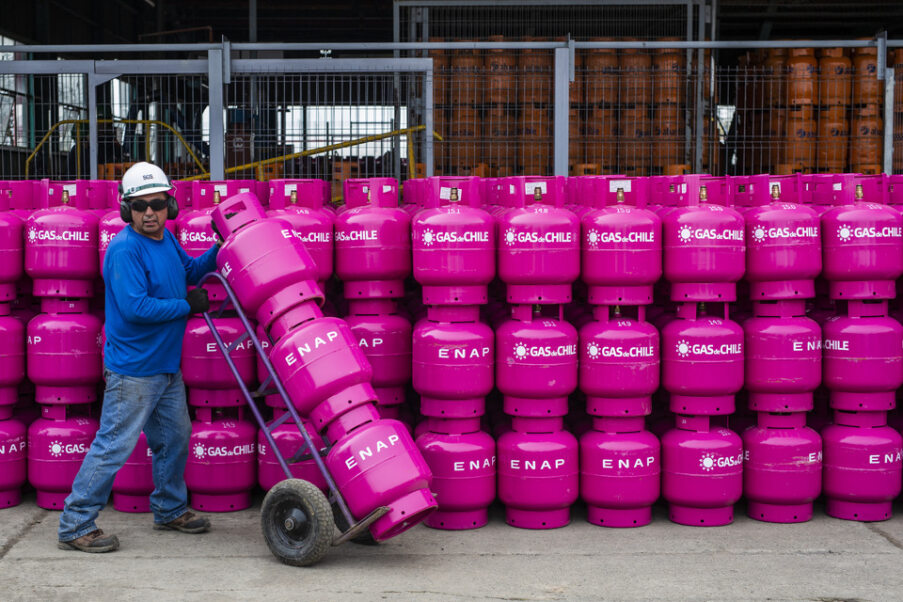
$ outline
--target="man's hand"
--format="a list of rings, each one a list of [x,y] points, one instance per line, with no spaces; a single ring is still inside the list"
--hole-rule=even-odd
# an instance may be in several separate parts
[[[190,307],[190,313],[194,314],[206,312],[209,310],[210,306],[207,289],[197,287],[188,292],[186,299]]]

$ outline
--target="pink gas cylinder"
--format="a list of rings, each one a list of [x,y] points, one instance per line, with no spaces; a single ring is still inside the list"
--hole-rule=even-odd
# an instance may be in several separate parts
[[[658,330],[644,319],[644,308],[638,308],[636,319],[622,313],[619,307],[598,306],[593,309],[597,321],[590,322],[581,328],[579,334],[579,390],[586,395],[586,411],[593,416],[641,416],[650,414],[652,409],[652,396],[658,389],[660,382],[660,339]]]
[[[887,191],[887,203],[899,211],[903,211],[903,175],[891,175],[887,177],[886,185]]]
[[[661,331],[662,347],[662,384],[670,394],[670,407],[673,412],[685,414],[723,415],[732,413],[735,408],[734,395],[742,388],[744,375],[743,330],[738,324],[728,319],[726,310],[709,312],[705,304],[686,303],[678,306],[677,319],[666,325]]]
[[[333,446],[326,459],[326,464],[355,519],[359,520],[380,506],[388,506],[390,511],[374,522],[370,528],[371,535],[378,541],[391,538],[416,525],[437,508],[437,503],[430,491],[431,472],[405,426],[396,420],[377,420],[356,429]]]
[[[44,298],[42,302],[42,313],[33,318],[28,324],[26,332],[27,377],[35,384],[35,400],[42,404],[75,404],[90,403],[96,400],[96,387],[102,376],[102,324],[99,318],[88,313],[88,300]]]
[[[813,408],[813,393],[821,382],[822,368],[822,349],[821,329],[818,323],[805,316],[805,301],[793,300],[754,303],[754,317],[748,319],[742,324],[745,335],[745,386],[749,394],[749,407],[754,410],[768,412],[805,412]]]
[[[829,283],[831,297],[837,299],[866,299],[875,298],[886,299],[895,297],[895,282],[903,273],[903,216],[891,207],[875,202],[865,195],[862,181],[856,176],[837,175],[835,183],[840,185],[840,189],[835,191],[835,207],[822,216],[824,277]]]
[[[16,296],[16,283],[24,276],[24,222],[20,217],[9,211],[9,195],[0,194],[0,302],[7,302],[13,300]]]
[[[732,301],[736,299],[736,283],[743,275],[745,267],[744,220],[738,212],[730,208],[706,202],[707,196],[706,188],[700,184],[697,176],[686,176],[687,193],[680,196],[677,206],[663,217],[664,254],[664,276],[671,284],[671,298],[675,301]]]
[[[661,448],[659,440],[653,434],[646,430],[643,416],[623,417],[593,417],[593,428],[580,437],[580,487],[581,497],[588,505],[588,522],[607,527],[637,527],[651,523],[651,506],[658,499],[661,489]]]
[[[644,209],[648,195],[647,181],[640,179],[598,181],[604,189],[592,191],[594,198],[599,198],[605,205],[586,213],[582,220],[582,280],[588,285],[589,303],[609,305],[620,304],[631,305],[652,303],[653,286],[662,275],[662,221],[651,211]]]
[[[426,189],[428,184],[426,179],[410,179],[405,181],[402,187],[402,208],[413,217],[422,207]],[[481,184],[481,192],[483,188]]]
[[[474,529],[484,526],[488,521],[487,507],[494,501],[496,493],[496,444],[491,436],[480,429],[480,418],[451,419],[430,418],[428,431],[418,436],[416,442],[433,475],[431,487],[439,503],[439,509],[428,516],[424,522],[429,527],[448,530]]]
[[[743,451],[741,438],[729,429],[712,424],[709,416],[689,416],[678,414],[676,418],[676,427],[662,436],[663,471],[662,492],[665,500],[669,502],[669,517],[673,522],[690,526],[720,526],[733,522],[733,506],[741,497],[743,481],[742,471]]]
[[[151,511],[149,496],[154,490],[152,463],[152,453],[147,442],[146,436],[142,431],[132,453],[117,473],[113,481],[112,490],[113,506],[116,511],[134,513],[145,513]]]
[[[98,249],[100,274],[103,275],[103,264],[108,247],[114,236],[123,230],[127,225],[121,218],[119,208],[107,213],[99,220],[98,233],[99,242]]]
[[[89,449],[99,427],[98,421],[91,417],[71,411],[67,406],[42,406],[42,417],[32,423],[28,430],[28,463],[27,470],[29,482],[37,491],[37,505],[42,508],[53,510],[62,510],[65,499],[70,492],[75,477]]]
[[[806,412],[774,413],[762,411],[758,415],[758,424],[742,432],[744,454],[743,469],[743,490],[748,502],[747,513],[751,518],[767,522],[784,523],[806,522],[813,516],[813,502],[821,490],[822,466],[822,441],[818,433],[806,426]]]
[[[171,182],[173,186],[173,195],[182,213],[194,206],[192,195],[194,185],[193,181],[179,180],[173,180]]]
[[[191,186],[192,210],[181,212],[176,221],[176,235],[180,244],[187,254],[192,257],[199,257],[218,241],[212,227],[212,212],[226,197],[226,183],[193,181]],[[204,285],[212,301],[219,301],[226,298],[225,290],[219,283],[211,282]]]
[[[285,474],[275,456],[270,449],[264,433],[260,430],[257,437],[258,483],[266,491],[286,478]],[[275,428],[271,434],[281,454],[287,462],[305,445],[304,440],[295,423],[290,418],[287,422]],[[312,458],[288,464],[293,477],[309,481],[326,493],[328,486],[322,473]],[[307,421],[302,421],[307,431],[318,451],[325,447],[325,443]],[[272,419],[277,420],[287,411],[275,408]]]
[[[894,408],[896,391],[903,383],[903,358],[900,353],[903,346],[903,327],[895,320],[887,315],[887,301],[851,301],[846,301],[846,311],[826,321],[823,327],[823,356],[824,384],[830,391],[831,407],[837,410],[866,411],[887,411]]]
[[[812,208],[821,217],[835,206],[834,195],[835,197],[835,178],[836,174],[810,174],[801,176],[802,180],[801,202]],[[837,185],[841,187],[842,183]]]
[[[205,320],[199,317],[192,317],[187,322],[185,335],[183,339],[181,367],[185,384],[188,388],[188,403],[192,406],[226,407],[245,405],[245,400],[237,383]],[[244,383],[250,387],[256,377],[256,351],[250,340],[246,338],[235,347],[230,356]],[[219,333],[226,345],[232,345],[245,331],[241,320],[235,317],[221,317],[212,319]]]
[[[12,507],[21,503],[21,488],[26,481],[27,449],[27,428],[24,423],[16,419],[8,419],[0,421],[0,508]]]
[[[556,304],[569,302],[572,297],[571,285],[580,275],[580,221],[573,213],[565,208],[564,177],[551,177],[517,176],[507,178],[509,210],[498,216],[499,245],[498,260],[498,276],[507,286],[507,299],[509,303],[523,304],[528,303]]]
[[[226,512],[242,510],[250,506],[250,493],[256,483],[256,445],[257,429],[243,418],[243,408],[229,409],[217,409],[206,407],[196,409],[189,446],[189,454],[185,472],[185,482],[191,494],[191,506],[197,510],[212,512]]]
[[[423,286],[423,302],[429,305],[470,305],[486,303],[488,299],[488,285],[495,276],[496,233],[494,219],[483,209],[478,178],[437,176],[428,179],[424,197],[424,208],[416,216],[412,223],[413,265],[414,278]]]
[[[98,275],[98,218],[93,213],[77,208],[75,202],[70,202],[69,192],[64,188],[60,191],[61,205],[53,206],[48,196],[41,201],[45,208],[34,212],[28,219],[25,232],[25,270],[34,282],[34,295],[44,297],[66,297],[85,298],[93,296],[94,282]]]
[[[578,337],[576,329],[562,319],[560,306],[547,306],[513,305],[511,312],[511,318],[498,327],[496,334],[496,385],[504,396],[504,412],[512,416],[565,416],[568,409],[568,396],[576,389],[578,372]]]
[[[335,273],[345,284],[345,298],[394,298],[404,296],[404,281],[411,273],[411,216],[398,207],[397,182],[392,178],[371,178],[367,179],[350,179],[344,181],[346,210],[337,216],[335,224]]]
[[[25,347],[26,340],[25,327],[21,321],[11,315],[11,308],[9,303],[0,303],[0,421],[8,419],[13,415],[15,406],[18,401],[18,389],[25,377]]]
[[[485,408],[485,398],[492,390],[494,381],[495,339],[492,329],[487,325],[479,321],[479,309],[475,306],[430,306],[427,311],[427,317],[419,321],[413,331],[412,354],[412,370],[413,388],[421,397],[421,411],[425,416],[462,418],[482,415]]]
[[[278,217],[290,223],[293,231],[310,254],[316,266],[316,278],[321,288],[332,275],[334,267],[334,214],[324,208],[324,204],[328,202],[323,193],[325,182],[321,180],[270,180],[269,185],[270,195],[268,215],[272,217]]]
[[[269,329],[274,320],[300,305],[310,301],[322,302],[322,292],[316,282],[316,268],[311,257],[300,240],[295,236],[289,223],[279,218],[267,218],[264,210],[254,195],[249,193],[234,196],[223,202],[212,212],[213,222],[217,229],[226,239],[217,256],[217,265],[235,292],[244,310],[257,318],[258,323]]]
[[[769,176],[750,176],[748,185],[759,206],[745,212],[747,249],[746,279],[750,284],[750,296],[754,299],[775,299],[810,298],[815,296],[814,281],[821,271],[822,261],[820,239],[820,222],[817,214],[813,209],[794,203],[783,201],[778,182],[771,184],[771,202],[766,203],[762,189],[769,185]]]
[[[43,181],[23,180],[18,181],[14,180],[8,183],[10,211],[24,221],[26,221],[34,209],[38,206],[35,201],[35,192],[41,193]]]
[[[823,492],[827,499],[826,508],[827,514],[836,518],[861,521],[882,521],[892,517],[892,501],[900,494],[903,475],[903,440],[898,432],[887,426],[885,412],[862,412],[838,410],[834,412],[834,423],[825,427],[822,431],[824,450]]]
[[[385,299],[348,300],[348,314],[345,319],[373,370],[371,383],[378,397],[378,406],[383,407],[397,406],[405,401],[405,385],[410,381],[412,373],[412,327],[409,321],[397,313],[396,301]]]
[[[577,500],[579,485],[579,453],[577,439],[570,433],[563,430],[563,419],[559,417],[543,418],[512,417],[511,430],[501,435],[497,442],[498,464],[498,496],[506,508],[506,522],[511,526],[530,529],[549,529],[562,527],[570,523],[570,506]]]

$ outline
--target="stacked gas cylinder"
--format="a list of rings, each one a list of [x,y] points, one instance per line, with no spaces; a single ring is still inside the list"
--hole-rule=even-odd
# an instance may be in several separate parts
[[[371,383],[373,370],[348,323],[337,318],[325,317],[320,308],[324,296],[317,282],[317,266],[287,220],[268,216],[254,194],[242,192],[223,201],[212,213],[213,224],[225,240],[217,259],[219,270],[232,287],[243,310],[256,318],[259,330],[269,341],[269,358],[294,407],[330,446],[324,461],[355,519],[361,519],[383,505],[391,509],[370,525],[370,532],[376,540],[388,539],[421,522],[437,505],[429,489],[431,474],[405,425],[395,419],[382,419],[377,408],[378,396]],[[337,263],[337,272],[354,265],[360,278],[356,281],[346,280],[346,293],[372,298],[391,297],[402,288],[405,266],[385,272],[359,269],[376,264],[373,254],[383,250],[370,244],[359,244],[350,249],[357,262]],[[337,243],[372,243],[380,226],[390,221],[361,207],[361,212],[350,208],[344,224],[337,220]],[[399,241],[410,266],[409,237]],[[347,226],[361,219],[356,229]]]

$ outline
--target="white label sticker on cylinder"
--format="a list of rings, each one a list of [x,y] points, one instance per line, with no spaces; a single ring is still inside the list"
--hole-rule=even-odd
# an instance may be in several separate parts
[[[439,197],[443,200],[451,200],[451,193],[452,187],[441,187]],[[463,198],[463,191],[459,188],[457,191],[457,199],[460,200]]]
[[[779,181],[771,181],[769,184],[770,189],[772,189],[775,187],[779,188],[778,189],[778,193],[782,191],[781,186],[781,182]]]
[[[680,186],[681,195],[682,194],[686,194],[687,190],[687,185],[686,183],[682,183]]]
[[[511,185],[509,185],[509,194],[514,194],[515,190],[515,188],[513,184]]]
[[[841,191],[842,189],[842,183],[838,182],[837,182],[833,184],[833,190],[836,191]]]
[[[213,186],[214,190],[214,191],[219,193],[221,197],[225,197],[227,194],[227,185],[225,184],[218,184]]]
[[[618,189],[622,189],[625,192],[631,192],[631,180],[610,180],[609,185],[609,192],[616,193]]]
[[[289,194],[293,192],[297,192],[297,185],[296,183],[292,183],[290,184],[286,184],[285,188],[285,192]]]
[[[248,188],[242,188],[238,191],[241,193],[247,193],[251,190]]]
[[[76,185],[74,184],[67,184],[62,187],[63,191],[67,193],[70,197],[74,197],[76,194]]]
[[[545,181],[539,182],[525,182],[525,192],[527,195],[531,195],[535,194],[536,189],[538,188],[541,194],[545,195],[547,192],[547,187]]]
[[[368,193],[369,191],[369,187],[367,186],[362,186],[362,192],[364,193]]]
[[[392,192],[393,188],[393,186],[391,185],[383,185],[382,189],[382,193],[387,193]]]

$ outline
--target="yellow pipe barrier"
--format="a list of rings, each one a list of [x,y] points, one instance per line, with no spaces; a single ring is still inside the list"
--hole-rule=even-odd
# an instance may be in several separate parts
[[[210,177],[203,164],[179,132],[167,123],[157,120],[100,119],[96,121],[99,123],[115,123],[132,124],[159,125],[171,131],[182,144],[199,169],[208,177]],[[76,124],[76,141],[79,137],[80,125],[89,121],[86,119],[71,119],[57,122],[45,134],[32,152],[27,158],[25,162],[25,174],[26,178],[29,176],[31,163],[37,153],[56,129],[62,125],[69,124]],[[77,169],[80,173],[80,149],[81,145],[76,144],[76,151]],[[146,135],[146,140],[150,137]]]

